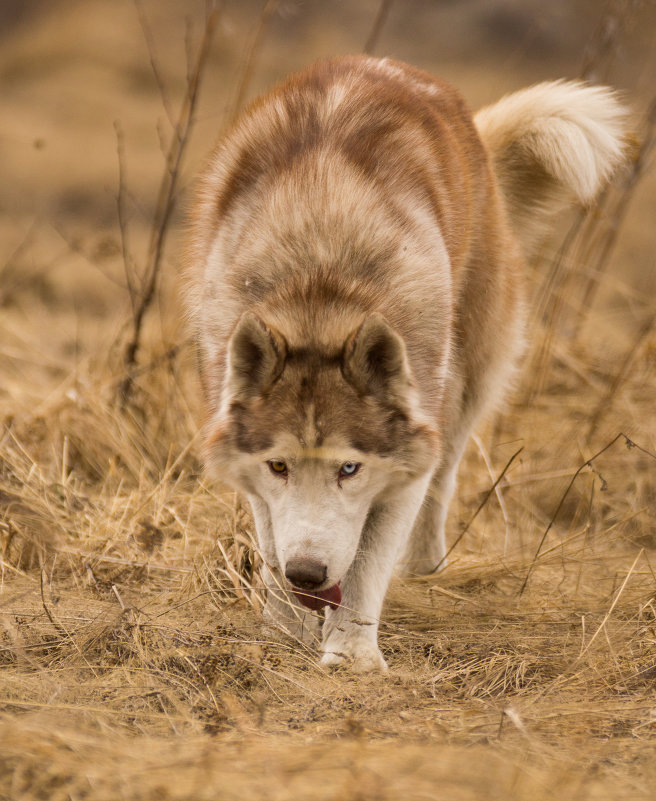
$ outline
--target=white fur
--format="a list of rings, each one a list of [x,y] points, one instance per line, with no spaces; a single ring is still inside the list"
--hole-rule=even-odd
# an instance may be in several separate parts
[[[362,533],[356,560],[347,575],[342,589],[349,602],[334,610],[327,610],[324,627],[322,647],[322,664],[332,666],[346,663],[355,672],[366,672],[377,669],[386,670],[387,666],[377,644],[379,620],[385,594],[395,566],[401,554],[409,533],[426,494],[431,475],[427,473],[407,486],[399,488],[389,486],[374,515],[368,519],[366,527]]]
[[[341,582],[345,603],[336,611],[328,612],[322,640],[323,665],[336,665],[345,662],[356,672],[387,668],[377,645],[378,623],[385,593],[393,570],[406,543],[408,532],[426,494],[431,475],[430,471],[411,483],[400,482],[383,459],[334,445],[315,452],[301,450],[292,437],[282,437],[268,456],[286,462],[290,473],[285,480],[273,475],[265,463],[253,464],[249,471],[253,490],[248,496],[253,510],[260,548],[267,565],[265,580],[268,590],[266,615],[295,636],[305,640],[316,639],[317,623],[288,590],[280,569],[292,558],[309,558],[327,566],[326,587]],[[347,461],[361,461],[365,464],[359,473],[337,485],[336,476],[340,465]]]
[[[612,90],[606,87],[588,86],[580,81],[560,81],[542,83],[506,96],[496,103],[477,112],[474,121],[481,137],[493,153],[499,153],[511,143],[519,146],[535,157],[556,180],[583,202],[589,202],[623,159],[625,148],[624,137],[627,113]]]

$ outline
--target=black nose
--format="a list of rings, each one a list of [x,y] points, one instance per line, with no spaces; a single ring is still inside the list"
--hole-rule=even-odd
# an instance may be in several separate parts
[[[288,560],[285,570],[285,575],[292,585],[300,589],[311,590],[315,589],[325,581],[327,574],[327,566],[313,559],[295,557]]]

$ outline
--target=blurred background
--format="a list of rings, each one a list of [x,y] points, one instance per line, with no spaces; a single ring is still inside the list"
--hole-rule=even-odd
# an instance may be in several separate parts
[[[7,0],[0,7],[0,369],[7,379],[0,384],[0,397],[26,403],[70,370],[70,359],[107,346],[130,315],[123,256],[126,245],[135,274],[145,268],[148,235],[175,118],[185,94],[188,65],[203,34],[205,3],[187,0]],[[378,0],[227,0],[222,4],[202,80],[193,130],[184,152],[170,238],[162,267],[163,287],[177,269],[179,245],[176,235],[191,179],[238,103],[249,99],[288,73],[318,57],[362,51],[368,43],[373,53],[408,61],[445,78],[460,88],[473,109],[494,101],[507,92],[543,79],[580,77],[617,86],[634,109],[638,127],[656,87],[656,7],[653,2],[580,0],[402,0],[382,3]],[[642,176],[614,247],[608,312],[621,318],[656,288],[655,252],[656,186],[653,176]],[[118,220],[119,160],[122,165],[123,241]]]
[[[435,787],[462,801],[576,801],[607,798],[652,801],[656,784],[654,694],[656,511],[656,174],[656,2],[625,0],[220,0],[189,132],[188,78],[204,38],[207,5],[199,0],[0,0],[0,695],[0,797],[26,801],[123,798],[139,801],[222,799],[388,801],[435,798]],[[531,342],[521,383],[503,410],[468,445],[448,521],[449,567],[435,576],[392,584],[379,639],[392,674],[361,679],[316,668],[316,654],[264,627],[252,519],[239,498],[204,477],[198,452],[199,396],[192,348],[187,347],[177,287],[184,216],[195,173],[238,107],[275,82],[318,57],[365,50],[426,68],[457,86],[474,109],[535,81],[579,77],[616,86],[634,113],[629,163],[593,208],[564,214],[528,269]]]

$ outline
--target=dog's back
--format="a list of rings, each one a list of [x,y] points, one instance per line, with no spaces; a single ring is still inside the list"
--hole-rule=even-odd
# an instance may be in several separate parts
[[[192,311],[200,323],[201,347],[214,363],[209,385],[220,385],[215,346],[227,337],[243,310],[256,310],[294,345],[320,341],[324,348],[338,348],[369,311],[380,311],[405,340],[409,359],[428,412],[435,412],[440,402],[453,341],[450,330],[460,302],[477,327],[494,326],[496,317],[512,315],[519,299],[514,273],[520,269],[520,254],[507,225],[488,158],[464,102],[453,88],[414,68],[384,60],[354,57],[322,62],[283,84],[253,106],[220,144],[204,173],[194,214],[190,254]],[[213,309],[202,299],[215,296]],[[464,288],[465,266],[469,283]]]

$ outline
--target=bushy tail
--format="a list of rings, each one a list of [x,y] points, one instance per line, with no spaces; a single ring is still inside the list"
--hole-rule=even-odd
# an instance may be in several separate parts
[[[592,87],[576,81],[556,81],[542,83],[506,96],[496,103],[481,110],[475,116],[475,124],[482,139],[492,156],[495,170],[509,209],[511,223],[528,249],[544,229],[551,215],[569,201],[576,199],[584,203],[590,202],[626,156],[627,130],[627,111],[610,88]]]

